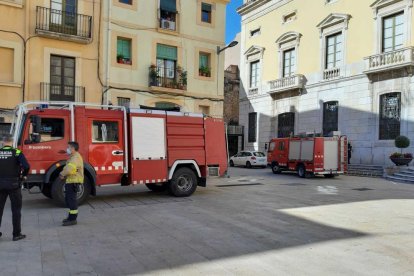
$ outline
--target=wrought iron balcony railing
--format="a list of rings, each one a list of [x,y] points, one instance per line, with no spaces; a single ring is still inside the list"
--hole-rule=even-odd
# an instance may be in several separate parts
[[[90,16],[74,13],[37,6],[36,9],[36,33],[40,35],[85,43],[89,43],[92,38],[92,16]]]
[[[85,102],[85,87],[77,86],[73,86],[57,84],[45,83],[42,82],[40,85],[40,100],[45,101],[66,101],[81,102]]]
[[[414,47],[409,47],[401,49],[370,56],[365,58],[366,64],[366,68],[365,73],[369,74],[372,73],[376,73],[389,70],[398,69],[405,67],[409,67],[414,66]]]
[[[171,68],[151,66],[149,69],[149,87],[161,87],[175,89],[183,90],[187,90],[187,72],[182,70],[181,68],[175,68],[177,69]]]
[[[298,74],[282,78],[275,80],[269,81],[269,92],[270,94],[283,92],[286,91],[297,89],[302,89],[304,88],[306,79],[304,75]]]

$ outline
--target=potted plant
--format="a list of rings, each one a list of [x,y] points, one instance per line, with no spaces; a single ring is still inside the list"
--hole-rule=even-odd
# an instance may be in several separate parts
[[[210,68],[206,67],[202,67],[202,75],[206,77],[210,77],[211,71],[210,73]]]
[[[124,56],[122,54],[118,54],[117,57],[117,62],[123,64],[124,62]]]
[[[409,147],[410,143],[410,141],[408,137],[404,136],[398,136],[395,140],[395,146],[400,149],[400,152],[396,152],[390,155],[390,158],[393,163],[397,166],[407,165],[407,167],[412,160],[414,156],[410,153],[403,153],[401,149]]]
[[[150,78],[150,86],[157,86],[159,74],[158,73],[157,67],[154,64],[150,66],[149,76]]]

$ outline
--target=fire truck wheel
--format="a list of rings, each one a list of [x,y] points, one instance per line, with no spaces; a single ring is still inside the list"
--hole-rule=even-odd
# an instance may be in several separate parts
[[[61,206],[65,206],[65,202],[64,187],[65,182],[60,179],[61,178],[57,178],[53,181],[52,186],[52,198],[57,205]],[[80,187],[79,191],[77,195],[78,203],[80,205],[84,203],[90,194],[91,192],[91,186],[90,181],[88,177],[85,177],[84,184],[80,186]]]
[[[168,188],[168,183],[157,183],[155,184],[145,184],[147,188],[151,191],[156,192],[163,192],[167,190]]]
[[[275,174],[280,174],[281,172],[279,165],[277,163],[273,163],[272,166],[272,172]]]
[[[333,174],[325,174],[324,177],[327,178],[333,178],[336,176]]]
[[[183,167],[175,171],[169,185],[169,190],[171,194],[177,197],[185,197],[189,196],[194,193],[197,187],[197,178],[194,172],[194,171],[189,168]]]
[[[252,166],[250,162],[248,160],[246,163],[246,168],[252,168]]]
[[[234,163],[233,160],[230,160],[229,165],[230,163],[230,167],[234,167]]]
[[[51,186],[49,185],[45,186],[47,185],[43,186],[42,191],[41,191],[44,196],[51,199],[52,197],[51,190]]]
[[[305,178],[306,174],[306,170],[304,165],[299,165],[297,170],[298,174],[299,177],[304,178]]]

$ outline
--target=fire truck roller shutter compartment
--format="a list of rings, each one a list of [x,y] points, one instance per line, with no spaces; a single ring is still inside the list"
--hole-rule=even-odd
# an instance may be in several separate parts
[[[338,140],[325,140],[324,143],[324,169],[327,170],[337,170],[338,168]]]
[[[142,184],[166,182],[167,180],[167,172],[166,145],[165,117],[139,117],[131,117],[132,143],[132,184]]]
[[[311,140],[304,140],[302,141],[301,160],[306,161],[311,161],[313,160],[314,152],[314,141],[313,139]]]
[[[289,160],[300,160],[300,154],[301,150],[300,149],[301,145],[301,141],[299,140],[290,140],[289,149]]]

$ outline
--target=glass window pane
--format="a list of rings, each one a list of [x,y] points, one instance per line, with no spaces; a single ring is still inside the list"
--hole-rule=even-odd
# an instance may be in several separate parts
[[[118,122],[104,121],[93,121],[92,130],[92,142],[95,143],[118,143],[119,139],[118,134]]]

